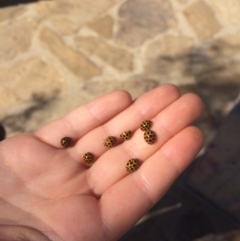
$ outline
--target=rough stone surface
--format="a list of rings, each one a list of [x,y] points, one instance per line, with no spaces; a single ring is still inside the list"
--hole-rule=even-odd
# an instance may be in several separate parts
[[[237,61],[233,60],[226,63],[225,63],[224,59],[221,61],[216,61],[216,63],[213,59],[212,62],[208,65],[202,65],[203,69],[199,72],[194,70],[193,71],[197,78],[196,79],[198,82],[211,84],[216,85],[220,85],[228,83],[229,85],[234,84],[239,84],[240,74],[240,70],[239,65],[240,67],[240,61]]]
[[[16,108],[12,108],[6,112],[4,116],[0,117],[1,119],[1,123],[3,124],[7,131],[8,136],[11,136],[20,132],[33,131],[37,128],[67,114],[72,110],[85,103],[91,100],[88,94],[75,86],[75,88],[79,92],[69,89],[65,89],[60,92],[54,92],[50,95],[47,95],[44,93],[40,95],[33,95],[31,100],[23,103],[18,101],[14,106],[19,106]],[[11,98],[16,96],[10,95]],[[1,89],[0,92],[1,95]]]
[[[226,22],[230,24],[239,25],[240,7],[240,2],[237,0],[230,0],[226,1],[222,0],[210,0],[210,1],[217,10],[217,11],[220,15]]]
[[[191,26],[192,28],[196,33],[199,38],[199,39],[203,40],[207,39],[211,37],[219,31],[220,31],[221,27],[220,23],[217,20],[213,11],[208,4],[207,4],[202,0],[201,0],[194,3],[185,10],[185,15],[187,20]]]
[[[186,72],[187,64],[187,58],[193,46],[193,41],[190,37],[178,36],[166,35],[161,39],[151,44],[146,50],[145,54],[146,58],[146,62],[145,66],[146,76],[151,76],[152,78],[160,80],[163,83],[168,82],[176,84],[180,78],[182,84],[192,83],[194,80],[193,76]]]
[[[179,3],[184,4],[188,3],[188,0],[178,0]]]
[[[133,99],[137,98],[138,97],[144,93],[151,90],[151,89],[155,88],[160,85],[157,81],[147,80],[143,81],[137,80],[131,80],[129,81],[109,81],[97,83],[95,82],[86,82],[83,87],[83,89],[93,96],[100,95],[116,90],[123,89],[127,91],[131,94]]]
[[[89,24],[88,27],[89,27],[100,35],[108,39],[112,38],[113,26],[113,20],[111,16],[108,15],[96,21]]]
[[[19,16],[26,11],[26,8],[25,7],[20,5],[21,6],[15,6],[1,9],[0,7],[0,23],[6,20],[13,19],[17,18]]]
[[[129,72],[133,67],[132,65],[133,57],[130,53],[123,49],[113,47],[106,42],[96,38],[88,37],[84,38],[78,37],[76,39],[76,45],[85,50],[91,55],[95,55],[97,56],[108,64],[123,72]]]
[[[186,56],[184,60],[186,63],[186,72],[193,76],[197,82],[205,83],[210,85],[239,84],[240,71],[239,68],[240,60],[237,58],[232,58],[235,54],[239,54],[239,51],[237,51],[237,44],[233,41],[234,39],[229,38],[230,44],[226,44],[223,39],[212,42],[196,48],[193,48],[190,54]],[[232,54],[229,56],[230,52]]]
[[[31,46],[33,36],[37,27],[37,24],[39,24],[39,19],[35,18],[28,17],[20,19],[17,21],[11,20],[5,25],[0,26],[0,64],[5,62],[14,58],[18,55],[27,51]],[[23,31],[19,31],[20,28]]]
[[[87,1],[76,1],[72,0],[68,1],[63,1],[42,1],[35,5],[35,8],[43,17],[48,19],[62,34],[67,35],[73,33],[77,31],[86,24],[94,20],[102,13],[107,10],[111,7],[113,3],[119,2],[121,0],[109,0]]]
[[[40,32],[40,38],[41,40],[58,59],[74,74],[80,79],[85,80],[87,79],[101,74],[101,70],[94,64],[90,61],[82,54],[79,52],[73,51],[75,50],[66,45],[56,33],[49,29],[45,28]]]
[[[159,40],[156,41],[149,45],[149,46],[146,50],[146,55],[145,55],[147,59],[151,58],[152,59],[159,58],[159,56],[172,57],[177,57],[180,55],[188,53],[193,46],[194,42],[190,37],[182,36],[169,35],[165,35],[164,37]]]
[[[161,0],[127,0],[121,7],[119,11],[119,30],[116,37],[119,41],[127,45],[132,46],[137,46],[141,44],[146,40],[155,36],[160,33],[167,31],[171,27],[175,26],[176,23],[172,7],[169,1]]]
[[[42,99],[52,98],[53,96],[58,94],[62,89],[66,88],[66,83],[64,79],[54,67],[40,59],[33,58],[23,62],[20,62],[10,67],[1,68],[0,75],[0,88],[1,98],[5,100],[0,102],[0,110],[1,116],[7,113],[15,112],[20,112],[24,110],[28,107],[32,105],[32,101],[36,101]]]
[[[240,33],[239,33],[235,35],[233,35],[225,36],[218,39],[213,43],[213,47],[215,50],[217,52],[223,56],[229,57],[235,55],[240,54]]]
[[[206,102],[212,102],[209,108],[218,110],[209,112],[216,120],[221,117],[221,108],[226,109],[222,99],[229,104],[236,96],[239,83],[239,35],[240,29],[235,23],[237,14],[231,14],[231,19],[227,21],[224,16],[222,19],[228,23],[222,26],[223,30],[213,31],[222,15],[220,9],[221,5],[231,8],[228,12],[237,11],[237,5],[222,2],[181,0],[177,1],[185,6],[181,6],[170,1],[160,0],[135,0],[119,1],[103,0],[92,2],[71,0],[67,1],[40,1],[36,3],[1,9],[0,23],[1,35],[1,69],[8,69],[10,73],[17,66],[15,62],[27,64],[25,60],[35,56],[45,60],[50,61],[62,78],[67,80],[68,87],[64,89],[60,88],[59,92],[45,95],[43,99],[47,105],[43,107],[44,111],[39,111],[32,112],[30,120],[22,119],[21,126],[26,130],[53,118],[60,116],[79,105],[103,93],[116,89],[128,89],[135,97],[162,83],[170,82],[182,87],[190,86],[187,90],[191,93],[195,88],[204,90],[200,94]],[[15,103],[9,110],[21,114],[25,117],[26,110],[37,107],[38,99],[33,101],[18,102],[19,94],[24,90],[16,90],[16,94],[12,94],[12,89],[5,88],[4,83],[1,87],[1,96],[8,99],[8,104]],[[42,73],[41,64],[34,64],[35,73]],[[44,77],[51,83],[51,73]],[[182,17],[185,17],[187,21],[176,21]],[[37,22],[32,26],[27,19]],[[198,40],[191,35],[197,32]],[[211,93],[217,93],[214,98],[210,98]],[[88,80],[87,82],[76,81],[76,77],[80,80]],[[205,119],[201,121],[205,124],[208,114]],[[7,115],[8,120],[14,121]],[[123,47],[119,43],[127,45]],[[223,98],[225,92],[227,97]]]
[[[231,58],[234,56],[238,56],[240,52],[239,46],[238,35],[230,36],[227,38],[221,38],[198,47],[194,46],[194,43],[192,39],[187,37],[171,36],[166,35],[166,36],[150,45],[146,50],[145,55],[146,60],[145,67],[145,75],[161,81],[162,83],[169,82],[176,84],[180,79],[182,84],[201,83],[212,85],[239,84],[240,75],[239,60],[238,58]]]
[[[26,94],[26,101],[19,101],[19,95],[24,96],[24,88],[17,84],[10,88],[6,88],[4,80],[1,86],[1,96],[8,100],[6,106],[13,106],[7,111],[16,112],[13,118],[7,115],[8,123],[18,119],[22,119],[20,131],[36,128],[40,125],[65,114],[72,109],[106,92],[120,88],[129,90],[135,97],[162,83],[173,83],[179,86],[192,86],[187,89],[191,92],[196,88],[203,89],[203,93],[210,93],[206,90],[221,92],[226,89],[226,99],[217,94],[214,100],[207,94],[201,96],[212,103],[209,108],[217,109],[219,114],[215,111],[209,113],[214,116],[221,116],[221,108],[225,109],[225,104],[218,99],[222,97],[229,104],[236,96],[236,90],[238,90],[240,53],[239,40],[240,24],[238,27],[238,3],[234,0],[225,1],[185,0],[180,0],[176,3],[169,0],[101,0],[95,1],[59,0],[57,1],[39,1],[29,4],[10,7],[0,9],[0,67],[6,77],[10,76],[6,69],[14,75],[14,68],[32,66],[36,76],[44,69],[41,64],[29,64],[33,59],[44,62],[50,69],[55,69],[55,75],[67,80],[67,86],[62,89],[63,82],[56,93],[50,92],[40,98],[34,94],[40,87],[33,88],[25,93],[33,92],[34,102],[30,94]],[[46,71],[45,79],[49,84],[49,90],[55,89],[55,83],[50,72]],[[22,78],[35,79],[33,74],[31,78],[24,74]],[[26,113],[31,112],[31,118],[25,118]],[[208,116],[201,120],[204,124]],[[18,128],[12,127],[16,132]],[[38,110],[32,112],[34,108]]]

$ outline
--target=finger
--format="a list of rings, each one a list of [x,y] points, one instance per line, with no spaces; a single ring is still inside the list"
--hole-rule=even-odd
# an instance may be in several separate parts
[[[126,108],[132,103],[131,95],[125,91],[116,91],[95,99],[87,104],[80,107],[71,112],[66,116],[51,123],[37,130],[34,134],[43,141],[53,146],[57,147],[61,147],[60,142],[61,138],[65,136],[71,137],[75,141],[76,141],[90,131],[100,125],[101,125]]]
[[[188,127],[175,136],[165,144],[162,148],[149,158],[149,160],[143,163],[139,170],[126,177],[107,190],[102,196],[100,200],[100,207],[102,218],[107,228],[109,239],[114,240],[118,238],[132,226],[162,197],[182,171],[187,167],[202,147],[203,143],[203,137],[201,132],[195,127]]]
[[[157,114],[175,101],[180,97],[180,93],[178,89],[173,85],[168,84],[159,87],[143,95],[135,101],[127,108],[109,121],[103,125],[95,129],[91,132],[86,135],[77,142],[75,148],[71,151],[71,155],[76,158],[81,157],[84,153],[88,152],[92,152],[96,157],[100,157],[103,153],[109,150],[109,148],[107,148],[103,145],[104,139],[108,136],[115,136],[119,140],[119,135],[124,131],[129,131],[127,130],[135,131],[140,125],[142,121],[146,119],[150,119],[157,115]]]
[[[157,135],[157,140],[152,146],[146,143],[143,137],[143,132],[138,129],[134,134],[132,139],[115,148],[110,150],[100,157],[89,170],[88,176],[89,184],[95,194],[100,195],[106,191],[111,186],[120,180],[128,174],[125,168],[126,163],[129,159],[136,158],[143,162],[157,151],[170,139],[179,132],[190,124],[201,114],[203,106],[201,99],[197,96],[192,94],[186,94],[159,113],[156,117],[152,119],[153,123],[152,129]]]

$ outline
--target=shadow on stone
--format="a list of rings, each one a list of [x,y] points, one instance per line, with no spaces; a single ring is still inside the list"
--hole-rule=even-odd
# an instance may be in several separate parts
[[[8,115],[1,120],[1,123],[7,128],[11,129],[11,131],[16,132],[23,132],[28,131],[28,124],[34,114],[50,106],[52,102],[56,100],[57,98],[58,92],[56,91],[51,97],[47,97],[43,95],[39,94],[33,94],[32,98],[32,102],[22,111],[20,111],[16,114]],[[40,122],[42,122],[39,120],[35,120]]]
[[[173,46],[173,51],[168,45],[164,48],[166,41],[159,42],[154,45],[150,46],[146,53],[148,60],[145,66],[145,76],[151,76],[151,79],[163,83],[170,82],[172,83],[179,82],[184,84],[179,85],[180,90],[184,93],[192,92],[197,94],[202,98],[205,103],[205,111],[208,111],[212,124],[215,125],[219,123],[224,115],[228,112],[238,95],[240,90],[240,62],[239,58],[240,50],[240,44],[234,39],[230,42],[225,42],[228,40],[215,40],[213,42],[194,47],[189,44],[183,51]]]

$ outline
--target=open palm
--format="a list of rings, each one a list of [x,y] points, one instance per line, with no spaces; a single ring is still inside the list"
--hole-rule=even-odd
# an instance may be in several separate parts
[[[196,95],[190,94],[181,96],[179,91],[174,85],[164,85],[147,93],[133,101],[128,93],[124,91],[117,91],[98,98],[91,102],[73,111],[63,118],[49,124],[32,133],[23,133],[0,142],[0,235],[5,240],[13,235],[26,238],[22,240],[103,241],[116,240],[139,220],[164,194],[174,181],[189,164],[201,148],[203,141],[201,132],[195,127],[189,126],[201,113],[203,106],[201,100]],[[157,135],[157,140],[152,146],[144,142],[143,133],[139,128],[143,120],[152,120],[153,124],[152,129]],[[119,141],[115,147],[110,148],[103,146],[103,140],[110,135],[118,137],[121,133],[129,130],[133,132],[132,138],[124,142]],[[138,158],[142,164],[136,172],[128,173],[125,168],[127,161],[132,158]],[[92,152],[95,156],[95,161],[91,167],[87,166],[81,158],[87,152]],[[60,141],[63,136],[73,137],[74,145],[66,149],[61,146]]]

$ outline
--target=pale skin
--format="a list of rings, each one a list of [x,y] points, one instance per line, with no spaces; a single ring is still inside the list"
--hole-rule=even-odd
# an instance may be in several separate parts
[[[177,87],[167,84],[159,87],[143,95],[136,100],[132,100],[131,96],[125,91],[116,91],[100,97],[78,108],[62,118],[42,127],[31,133],[20,134],[0,142],[0,240],[69,241],[113,241],[118,239],[134,225],[155,203],[159,201],[172,184],[191,162],[200,150],[203,144],[203,137],[201,132],[198,128],[191,126],[192,122],[198,118],[203,109],[203,104],[200,98],[193,94],[181,95]],[[108,148],[103,145],[103,140],[108,136],[119,136],[122,132],[130,129],[133,133],[132,138],[112,148]],[[152,120],[153,124],[152,129],[157,135],[157,141],[152,145],[147,144],[143,138],[143,133],[139,127],[143,120]],[[130,158],[138,158],[141,163],[140,169],[132,173],[128,173],[124,167]],[[92,166],[86,166],[82,160],[83,154],[90,151],[95,155],[96,159]],[[71,136],[75,142],[72,147],[65,149],[61,146],[60,141],[63,136]]]

